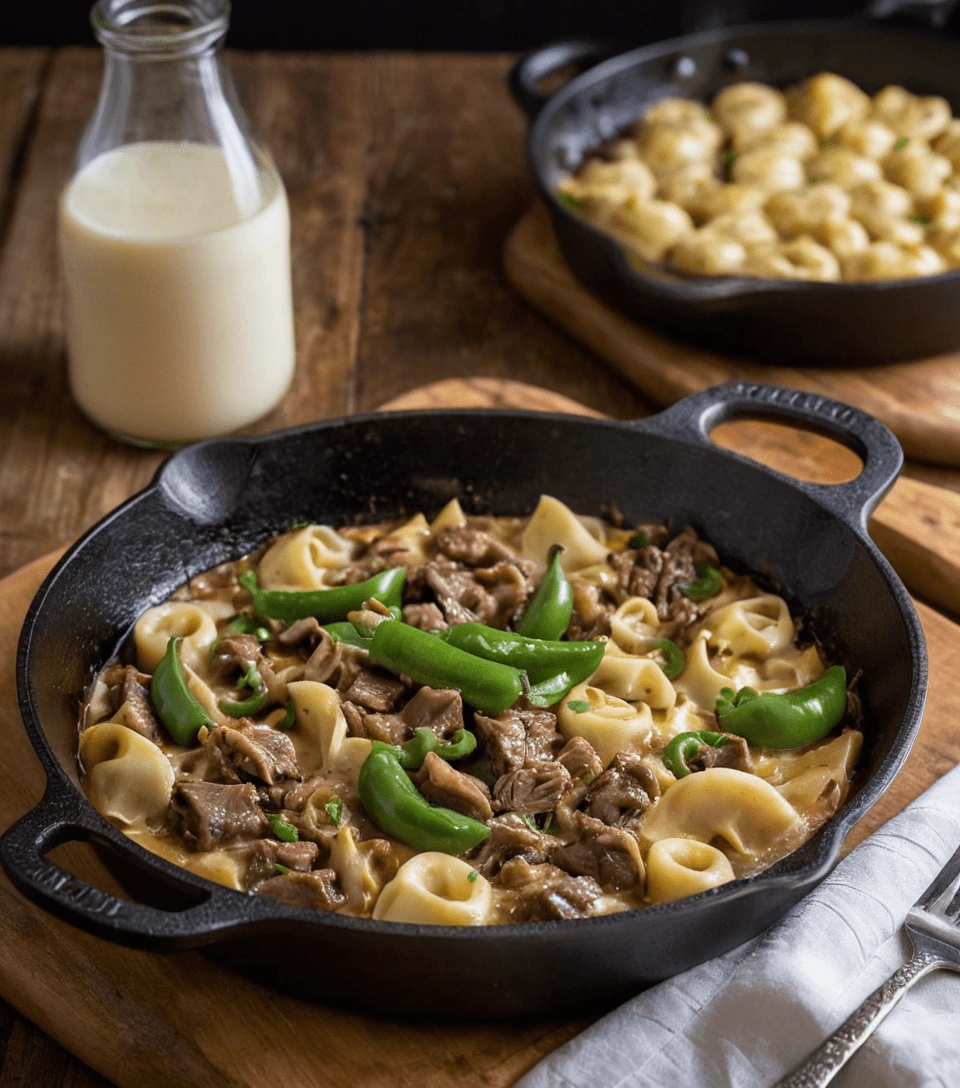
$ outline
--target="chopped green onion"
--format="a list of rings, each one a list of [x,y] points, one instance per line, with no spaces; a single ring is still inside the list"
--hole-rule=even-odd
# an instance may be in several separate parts
[[[335,795],[324,805],[324,809],[331,820],[335,825],[339,825],[341,821],[343,810],[343,804],[342,799]]]
[[[633,549],[642,549],[650,546],[650,540],[646,533],[641,530],[637,530],[628,540],[628,548]]]
[[[699,564],[695,568],[698,576],[694,581],[680,589],[683,594],[693,600],[702,600],[715,596],[722,588],[723,582],[721,573],[718,568],[710,564]]]
[[[292,525],[290,531],[300,530],[310,526],[312,522],[308,520],[304,520],[296,523]]]
[[[561,189],[556,194],[559,201],[571,210],[577,212],[581,212],[585,209],[586,205],[584,201]]]
[[[922,215],[913,215],[909,217],[911,221],[920,225],[925,228],[930,226],[931,220],[930,218]]]
[[[540,829],[533,818],[529,815],[523,814],[522,818],[527,825],[533,830],[540,833]]]
[[[906,147],[909,141],[908,137],[900,137],[894,145],[893,150],[897,151],[901,150]]]
[[[279,863],[275,863],[274,868],[277,873],[281,874],[286,874],[291,872],[292,870],[287,866]]]
[[[560,829],[559,823],[556,819],[555,815],[551,812],[551,816],[543,830],[543,834],[556,834]]]
[[[470,883],[475,882],[479,875],[478,871],[472,869],[467,878]]]
[[[671,640],[665,638],[656,641],[656,647],[663,655],[665,662],[661,667],[665,676],[670,680],[676,679],[685,669],[686,661],[683,651]]]
[[[592,708],[589,702],[582,700],[571,700],[566,704],[569,709],[576,713],[583,713],[588,711]]]
[[[272,813],[274,814],[267,814],[267,818],[276,837],[282,841],[287,842],[294,842],[299,841],[299,834],[295,826],[290,823],[280,814]]]
[[[728,168],[732,167],[738,156],[736,152],[728,150],[721,155],[721,161],[722,165]]]
[[[294,727],[296,719],[296,710],[292,699],[287,701],[286,706],[286,711],[284,717],[275,727],[285,731],[288,731]]]
[[[583,783],[588,785],[594,781],[596,777],[593,773],[589,773],[582,778]]]

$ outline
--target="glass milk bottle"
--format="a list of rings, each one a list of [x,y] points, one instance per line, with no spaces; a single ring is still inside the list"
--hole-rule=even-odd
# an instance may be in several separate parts
[[[99,0],[91,13],[94,30],[106,53],[99,100],[79,147],[75,171],[62,196],[59,211],[59,237],[66,290],[69,375],[74,398],[91,420],[117,437],[143,445],[172,446],[241,428],[271,410],[287,391],[294,371],[289,212],[283,184],[267,152],[254,141],[220,52],[228,21],[228,0]]]

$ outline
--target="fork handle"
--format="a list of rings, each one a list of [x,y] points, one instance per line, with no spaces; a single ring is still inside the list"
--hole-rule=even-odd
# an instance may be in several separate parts
[[[945,963],[935,952],[920,950],[864,1001],[855,1012],[802,1063],[777,1084],[774,1088],[822,1088],[827,1085],[873,1032],[913,983],[935,968]]]

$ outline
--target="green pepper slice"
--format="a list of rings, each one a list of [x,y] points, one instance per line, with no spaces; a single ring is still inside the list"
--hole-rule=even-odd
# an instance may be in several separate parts
[[[695,569],[698,577],[687,585],[680,588],[683,594],[693,600],[702,600],[715,596],[721,591],[723,584],[722,574],[718,568],[711,564],[696,564]]]
[[[151,700],[157,713],[168,732],[177,744],[187,746],[193,744],[201,727],[213,728],[214,724],[209,715],[190,690],[179,656],[179,648],[182,636],[174,636],[168,640],[166,652],[153,673],[150,688]]]
[[[540,585],[528,604],[518,625],[518,633],[529,638],[548,640],[558,640],[566,631],[571,619],[573,606],[573,591],[560,563],[563,547],[556,544],[551,550],[548,566]]]
[[[423,727],[416,729],[414,738],[401,745],[398,758],[401,765],[407,771],[419,770],[427,754],[432,752],[441,758],[448,761],[459,760],[471,754],[476,748],[477,743],[475,735],[465,729],[457,730],[450,743],[444,744],[431,729]]]
[[[398,621],[386,619],[375,628],[369,647],[370,659],[397,674],[407,676],[416,682],[434,687],[458,689],[469,704],[487,714],[495,716],[515,703],[523,692],[526,678],[521,670],[499,662],[484,660],[446,643],[435,635]]]
[[[369,816],[387,834],[419,851],[437,851],[458,856],[489,838],[490,830],[486,825],[465,815],[446,808],[432,806],[417,789],[401,765],[399,749],[374,741],[371,750],[361,767],[358,778],[358,794]],[[377,628],[378,633],[386,626],[386,622]]]
[[[686,660],[684,652],[671,640],[664,638],[656,641],[654,645],[662,653],[665,660],[661,668],[665,676],[670,680],[677,679],[686,667]]]
[[[665,766],[678,779],[692,773],[689,763],[705,746],[720,747],[727,743],[728,737],[721,733],[706,731],[692,731],[681,733],[674,737],[662,752],[662,759]]]
[[[821,677],[809,685],[786,693],[758,692],[748,686],[735,692],[730,688],[723,688],[716,702],[717,722],[724,731],[742,736],[752,745],[776,749],[796,748],[815,742],[831,731],[842,719],[846,711],[846,672],[843,666],[833,666],[825,671]]]
[[[321,590],[298,592],[260,589],[256,573],[250,570],[239,577],[239,582],[250,594],[257,615],[290,623],[312,616],[324,622],[345,620],[348,612],[360,610],[367,599],[374,598],[389,606],[399,606],[407,570],[403,566],[385,570],[363,582]]]
[[[294,728],[296,721],[296,712],[294,703],[292,698],[285,703],[285,713],[284,717],[275,727],[284,731],[288,731]]]

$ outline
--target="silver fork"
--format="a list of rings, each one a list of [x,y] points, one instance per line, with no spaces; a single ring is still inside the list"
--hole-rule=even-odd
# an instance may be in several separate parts
[[[960,850],[958,850],[906,916],[905,927],[914,948],[914,956],[867,998],[856,1011],[801,1064],[774,1088],[821,1088],[829,1083],[873,1032],[913,983],[934,969],[941,967],[960,971]]]

